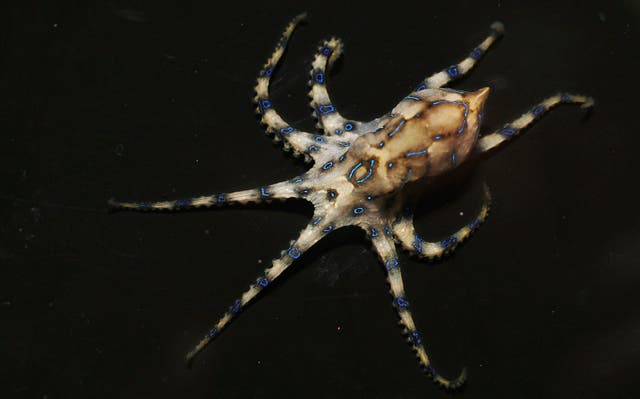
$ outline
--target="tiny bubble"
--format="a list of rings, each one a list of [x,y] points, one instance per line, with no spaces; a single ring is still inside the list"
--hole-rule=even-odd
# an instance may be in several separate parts
[[[199,163],[199,159],[196,159],[195,162],[196,165],[200,164]]]
[[[262,264],[263,260],[262,262],[262,259],[258,259],[257,263],[260,264]]]
[[[204,232],[206,235],[210,235],[210,230],[209,229],[205,229]]]
[[[462,212],[459,212],[460,217],[461,216],[464,216],[464,212],[460,211]]]

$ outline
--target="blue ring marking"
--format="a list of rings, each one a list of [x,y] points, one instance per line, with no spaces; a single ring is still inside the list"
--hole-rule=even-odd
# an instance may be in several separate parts
[[[567,94],[562,94],[561,97],[561,101],[564,102],[570,102],[571,100],[570,101],[570,96]]]
[[[289,126],[281,129],[280,128],[280,133],[287,135],[289,135],[294,130],[293,127]]]
[[[332,113],[336,111],[334,106],[330,104],[326,104],[328,105],[322,105],[318,107],[318,111],[323,115],[326,115]]]
[[[448,67],[446,71],[452,79],[458,76],[459,75],[459,71],[457,65],[455,65]]]
[[[330,162],[325,163],[322,167],[323,170],[327,170],[334,166],[334,163],[332,161],[328,161]]]
[[[478,48],[475,48],[469,55],[471,59],[477,60],[481,57],[483,52],[482,49]]]
[[[217,197],[217,203],[223,203],[227,202],[227,199],[225,194],[218,194]]]
[[[422,245],[423,241],[422,238],[417,235],[415,235],[415,240],[412,244],[413,248],[415,248],[417,252],[422,253]]]
[[[533,115],[538,116],[542,115],[545,111],[546,110],[544,106],[542,105],[537,105],[532,111]]]
[[[419,345],[422,344],[422,340],[420,334],[417,332],[412,332],[411,335],[411,340],[415,345]],[[436,374],[434,369],[430,366],[428,366],[429,369],[431,373],[435,375]]]
[[[351,170],[348,176],[350,180],[351,179],[353,178],[353,176],[357,170],[358,169],[362,166],[362,162],[358,162]]]
[[[312,145],[308,147],[308,151],[313,152],[317,152],[319,149],[320,148],[314,145]]]
[[[384,147],[385,144],[384,141],[380,141],[382,142],[379,142],[378,147],[380,148]]]
[[[366,199],[369,201],[370,201],[374,198],[370,195],[367,195]]]
[[[327,47],[323,47],[321,51],[325,56],[329,56],[332,52],[332,50],[331,49]]]
[[[352,131],[354,127],[352,123],[348,122],[344,124],[344,130],[347,131]]]
[[[343,155],[342,155],[338,158],[339,162],[340,162],[344,161],[345,157],[344,153]]]
[[[298,259],[301,255],[301,254],[300,250],[295,247],[291,247],[288,251],[287,254],[293,259]]]
[[[384,229],[385,234],[387,235],[391,235],[391,229],[387,226],[385,226]]]
[[[344,132],[340,129],[336,129],[335,132],[337,135],[342,135],[343,133]]]
[[[313,225],[317,225],[323,218],[324,217],[320,216],[312,222]]]
[[[334,226],[332,225],[327,226],[324,230],[323,228],[323,231],[324,233],[328,233],[334,229]]]
[[[241,307],[241,302],[240,300],[236,300],[230,309],[233,313],[238,313]]]
[[[336,192],[332,190],[329,190],[328,193],[328,197],[329,195],[330,199],[334,199],[336,196]]]
[[[136,204],[138,208],[143,209],[147,209],[151,208],[151,203],[146,201],[142,201],[144,202],[139,202]]]
[[[351,145],[351,143],[342,141],[338,143],[341,147],[350,147]]]
[[[267,193],[265,188],[263,185],[261,188],[260,186],[260,191],[261,197],[271,197],[271,194]]]
[[[322,84],[324,83],[325,79],[324,74],[321,72],[319,72],[315,74],[314,79],[317,83]]]
[[[371,158],[370,163],[370,164],[366,175],[361,178],[356,180],[356,182],[361,184],[362,183],[369,179],[372,176],[373,172],[373,168],[375,164],[375,160]]]
[[[299,193],[301,195],[305,195],[309,194],[310,190],[305,188],[305,189],[300,190]]]
[[[375,237],[374,238],[378,236],[378,231],[374,228],[372,228],[371,227],[370,232],[371,237]]]
[[[325,141],[324,137],[320,136],[315,136],[314,139],[316,142],[321,143]]]
[[[357,207],[353,209],[353,214],[354,216],[358,216],[364,213],[365,212],[365,208],[363,207]]]
[[[388,168],[392,168],[394,164],[392,163],[394,162],[388,162],[387,165]]]
[[[178,200],[175,202],[175,206],[178,207],[187,207],[191,205],[191,199],[181,199],[183,200]]]
[[[213,338],[216,334],[217,333],[217,329],[218,328],[214,327],[210,330],[209,330],[208,334],[207,334],[209,338]]]
[[[268,109],[272,107],[272,105],[270,101],[266,99],[264,99],[259,101],[259,106],[261,113],[264,113],[265,109]]]
[[[441,135],[436,135],[435,137],[434,135],[434,140],[438,141],[442,139],[443,136]]]
[[[517,133],[517,130],[509,127],[505,127],[500,130],[499,133],[507,136],[511,136]]]
[[[300,177],[298,177],[294,179],[293,182],[296,183],[300,183],[304,180]]]
[[[405,99],[409,100],[418,101],[422,101],[422,99],[418,97],[410,95],[406,96]]]
[[[427,149],[425,149],[420,151],[409,152],[405,154],[405,157],[409,157],[421,155],[429,153]]]
[[[452,151],[451,156],[451,162],[454,167],[456,166],[457,162],[457,156],[455,152],[456,151]]]
[[[267,77],[271,77],[273,72],[273,70],[272,68],[268,68],[263,71],[263,76]]]
[[[406,121],[406,120],[403,119],[394,129],[391,133],[388,134],[388,137],[392,137],[405,125]]]
[[[396,303],[399,307],[404,308],[408,307],[409,306],[409,302],[404,298],[403,297],[400,297],[396,298]]]
[[[441,242],[441,246],[446,249],[448,247],[451,245],[455,244],[457,242],[457,238],[455,236],[451,236],[451,237],[443,239]]]
[[[417,87],[414,91],[416,92],[421,91],[427,88],[425,83],[421,83],[421,84],[417,86]]]
[[[472,230],[477,228],[479,224],[479,220],[476,218],[468,225],[471,230],[472,228]]]
[[[399,264],[399,262],[397,258],[393,257],[394,258],[390,258],[385,262],[385,266],[386,270],[390,270],[397,267]]]
[[[267,287],[269,283],[269,280],[265,277],[262,277],[257,280],[258,285],[259,285],[264,288],[265,287]]]

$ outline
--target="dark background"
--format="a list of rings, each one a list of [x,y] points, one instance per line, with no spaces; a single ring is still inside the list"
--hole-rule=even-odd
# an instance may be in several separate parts
[[[465,364],[471,377],[460,398],[639,398],[640,346],[640,237],[637,153],[640,143],[637,111],[640,4],[636,1],[519,2],[425,1],[414,4],[391,2],[382,7],[323,2],[282,6],[270,3],[111,0],[95,2],[3,2],[0,19],[0,396],[4,398],[446,398],[419,370],[417,362],[401,336],[382,271],[363,234],[354,228],[340,231],[320,243],[198,357],[190,371],[182,359],[219,316],[306,223],[312,210],[298,203],[166,214],[107,213],[107,198],[138,200],[173,198],[255,187],[291,177],[305,170],[264,137],[250,103],[255,78],[288,20],[303,9],[309,11],[309,23],[297,32],[272,85],[273,102],[293,124],[312,130],[306,83],[309,62],[320,39],[336,34],[346,41],[346,54],[328,83],[341,113],[365,121],[386,112],[424,77],[460,59],[485,36],[493,20],[505,22],[506,36],[457,89],[473,90],[488,85],[493,89],[486,108],[485,132],[515,118],[541,98],[561,90],[593,95],[598,105],[589,118],[575,106],[560,107],[440,199],[425,199],[417,220],[421,234],[433,240],[469,221],[479,205],[482,180],[492,186],[495,202],[490,219],[469,242],[442,262],[431,264],[403,256],[405,280],[416,320],[438,371],[453,378]]]

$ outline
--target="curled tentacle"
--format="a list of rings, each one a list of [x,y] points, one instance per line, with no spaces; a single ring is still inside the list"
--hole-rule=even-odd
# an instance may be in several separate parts
[[[430,259],[438,258],[455,250],[455,248],[473,234],[486,219],[488,217],[491,205],[491,194],[488,186],[485,182],[483,185],[483,203],[475,218],[470,222],[445,238],[437,241],[428,241],[423,239],[416,233],[412,215],[403,215],[393,224],[392,228],[395,235],[404,249],[423,257]]]

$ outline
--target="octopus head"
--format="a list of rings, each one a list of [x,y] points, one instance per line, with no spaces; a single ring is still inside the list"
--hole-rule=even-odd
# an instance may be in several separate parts
[[[378,129],[357,139],[350,154],[356,162],[369,163],[376,172],[367,174],[376,176],[376,191],[381,193],[394,191],[408,183],[424,178],[440,175],[458,166],[467,159],[476,142],[482,117],[482,109],[490,88],[483,88],[474,92],[465,92],[446,89],[426,89],[409,95],[395,107],[388,118],[381,120]],[[363,183],[357,172],[367,173],[363,168],[350,176]],[[374,188],[368,186],[369,192]]]

